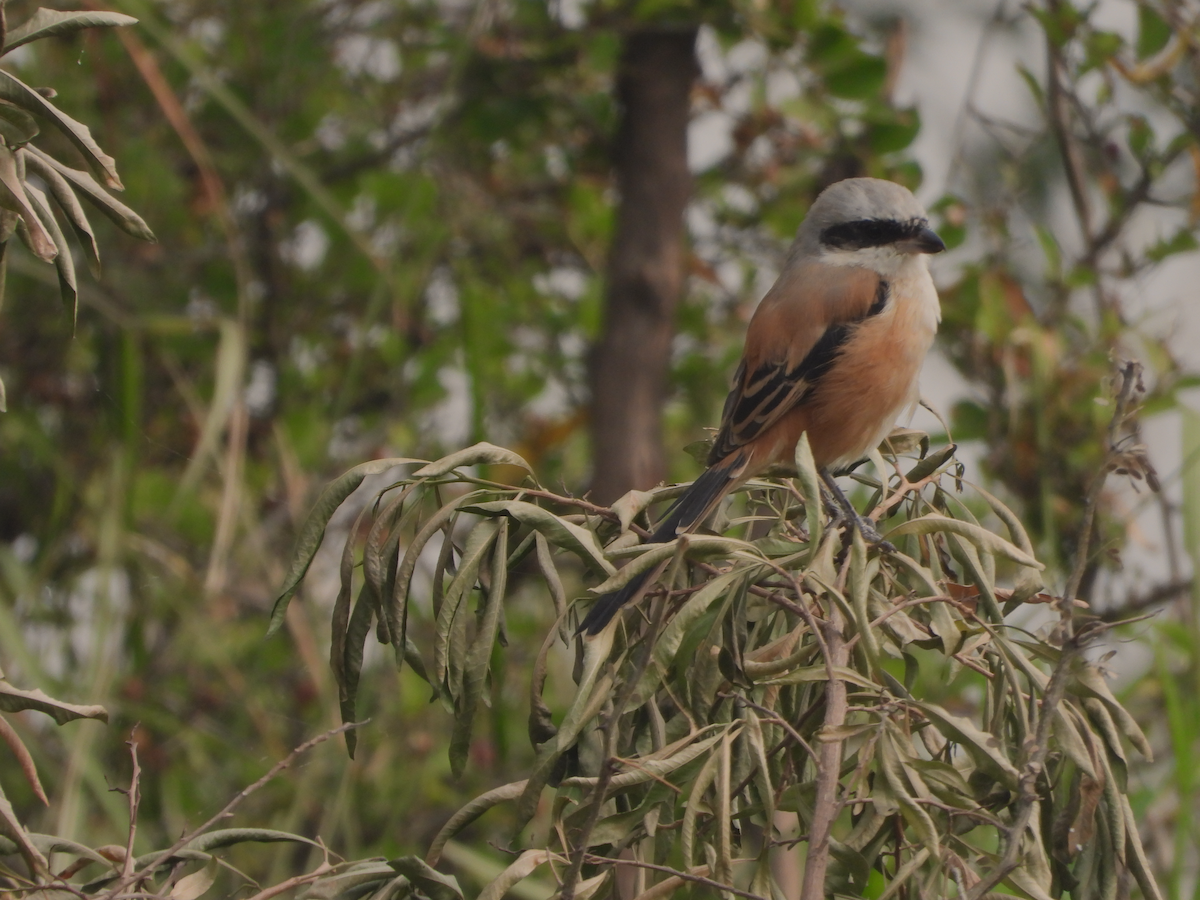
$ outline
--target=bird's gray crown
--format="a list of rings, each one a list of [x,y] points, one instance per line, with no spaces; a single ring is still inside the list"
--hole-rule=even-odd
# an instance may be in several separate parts
[[[893,182],[871,178],[853,178],[837,182],[825,189],[814,202],[797,233],[797,248],[812,252],[822,248],[849,250],[886,245],[915,238],[928,224],[926,211],[908,189]]]

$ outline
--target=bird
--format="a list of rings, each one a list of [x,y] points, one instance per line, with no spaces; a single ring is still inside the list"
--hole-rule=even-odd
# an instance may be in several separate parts
[[[666,543],[700,526],[727,493],[775,463],[792,461],[800,436],[806,432],[818,473],[845,514],[870,545],[890,549],[870,520],[857,514],[833,478],[853,467],[888,436],[899,416],[919,402],[918,376],[940,321],[940,306],[927,258],[946,249],[943,241],[930,226],[925,209],[906,187],[890,181],[860,176],[832,183],[814,200],[798,229],[780,274],[751,317],[743,352],[704,471],[680,496],[646,543]],[[578,634],[597,635],[640,590],[652,573],[647,572],[617,591],[600,596],[579,625]]]

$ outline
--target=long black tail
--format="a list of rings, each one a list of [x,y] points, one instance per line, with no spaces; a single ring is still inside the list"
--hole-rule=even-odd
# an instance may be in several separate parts
[[[647,543],[666,543],[695,528],[704,520],[741,474],[742,460],[739,454],[736,458],[723,460],[705,471],[678,499]],[[601,596],[592,607],[581,623],[577,633],[597,634],[609,623],[619,610],[638,594],[654,570],[650,570],[634,579],[618,591]]]

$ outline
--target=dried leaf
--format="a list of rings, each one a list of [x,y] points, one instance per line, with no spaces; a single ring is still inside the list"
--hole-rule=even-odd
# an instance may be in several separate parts
[[[95,172],[110,189],[122,190],[123,186],[117,174],[113,158],[105,153],[94,140],[88,127],[68,116],[51,103],[37,91],[25,84],[8,71],[0,69],[0,98],[50,122],[74,145]]]
[[[172,887],[168,896],[169,900],[196,900],[210,889],[215,881],[219,865],[218,860],[214,857],[201,869],[182,878]]]
[[[150,228],[138,214],[109,194],[88,172],[68,167],[31,144],[22,148],[22,152],[38,158],[42,163],[58,172],[72,187],[81,196],[128,234],[138,239],[152,243],[157,241]]]

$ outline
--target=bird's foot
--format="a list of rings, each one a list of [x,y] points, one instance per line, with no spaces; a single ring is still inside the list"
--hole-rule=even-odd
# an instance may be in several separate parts
[[[866,516],[856,515],[853,523],[867,544],[884,553],[892,553],[896,552],[895,546],[883,538],[882,534],[878,531],[873,520]]]

